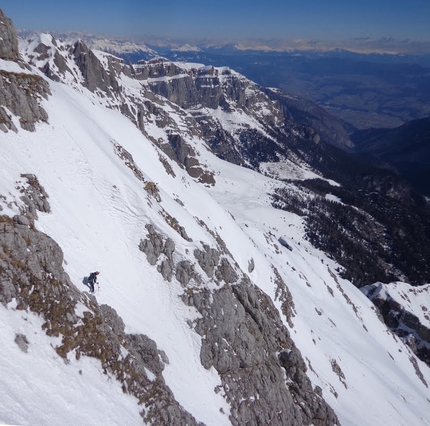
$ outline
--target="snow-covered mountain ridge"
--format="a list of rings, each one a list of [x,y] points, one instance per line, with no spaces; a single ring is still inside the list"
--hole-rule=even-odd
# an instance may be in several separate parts
[[[2,134],[1,179],[2,210],[1,292],[3,395],[0,421],[11,423],[65,424],[140,423],[139,411],[147,423],[160,424],[358,424],[427,424],[430,372],[408,347],[378,320],[373,304],[347,280],[338,275],[339,264],[305,240],[305,220],[299,215],[272,207],[274,189],[281,187],[304,196],[305,189],[281,179],[324,177],[312,163],[312,154],[303,150],[309,143],[320,154],[318,136],[313,130],[284,122],[276,104],[231,70],[180,65],[158,60],[128,68],[114,57],[92,52],[80,42],[70,52],[57,41],[57,57],[38,45],[24,52],[37,79],[48,85],[50,94],[37,99],[46,116],[45,121],[32,116],[35,132],[21,129],[19,108],[14,111],[2,102],[2,109],[17,130]],[[95,297],[88,294],[82,279],[95,269],[101,270],[100,289]],[[31,387],[36,394],[56,394],[61,411],[47,398],[19,397]],[[3,65],[2,82],[17,73]],[[54,243],[42,231],[54,239],[64,251],[64,261]],[[50,82],[38,69],[56,80]],[[81,396],[88,392],[87,403]],[[192,95],[203,92],[201,99]]]

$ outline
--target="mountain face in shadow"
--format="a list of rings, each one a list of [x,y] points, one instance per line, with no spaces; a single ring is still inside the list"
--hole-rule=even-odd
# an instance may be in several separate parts
[[[355,146],[356,153],[362,154],[371,155],[382,161],[391,163],[397,169],[398,173],[409,181],[419,191],[428,196],[430,196],[430,117],[421,119],[413,120],[399,127],[392,129],[378,129],[358,130],[351,135],[351,139]]]

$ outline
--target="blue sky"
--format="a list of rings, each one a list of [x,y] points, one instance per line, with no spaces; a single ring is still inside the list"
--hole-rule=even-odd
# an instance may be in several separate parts
[[[61,0],[0,0],[0,7],[11,18],[18,29],[34,29],[46,31],[65,31],[76,30],[109,35],[151,35],[171,37],[235,39],[260,38],[337,40],[364,37],[376,38],[385,37],[404,38],[430,41],[430,0],[424,0],[223,0],[201,1],[185,0],[118,0],[114,1],[82,0],[67,1]]]

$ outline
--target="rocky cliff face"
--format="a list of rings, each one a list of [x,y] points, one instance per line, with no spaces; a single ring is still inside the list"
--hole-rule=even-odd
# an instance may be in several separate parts
[[[285,93],[279,90],[265,88],[264,91],[270,98],[279,102],[284,114],[287,119],[299,124],[310,127],[317,131],[322,140],[332,145],[349,151],[355,147],[349,135],[354,129],[352,126],[335,117],[330,114],[323,108],[311,101],[299,97],[295,95]]]
[[[20,58],[18,47],[17,33],[15,28],[11,20],[6,16],[4,14],[2,10],[0,10],[0,41],[1,39],[0,48],[0,59],[2,59],[16,62]]]
[[[203,338],[201,361],[205,368],[213,367],[218,371],[232,409],[233,423],[239,425],[247,424],[254,425],[263,424],[284,425],[331,425],[338,424],[338,420],[334,412],[324,401],[318,388],[314,390],[306,374],[307,368],[302,356],[289,335],[270,299],[256,287],[245,280],[232,286],[225,286],[212,294],[206,291],[199,291],[184,295],[185,302],[196,307],[203,317],[196,325],[196,330]]]
[[[86,87],[93,92],[97,89],[99,89],[109,95],[113,92],[115,93],[119,90],[118,83],[115,77],[110,61],[107,69],[104,68],[96,56],[82,41],[78,41],[74,46],[73,51],[73,55],[76,63],[84,79]]]
[[[0,59],[7,61],[0,71],[0,130],[6,132],[9,130],[17,131],[16,124],[19,123],[21,128],[34,132],[36,122],[42,121],[46,122],[48,118],[46,112],[40,104],[41,100],[47,98],[50,92],[48,84],[40,77],[29,72],[18,51],[18,44],[16,31],[10,19],[5,16],[0,9]],[[15,121],[13,115],[17,118]]]
[[[416,188],[425,195],[430,196],[430,117],[414,120],[406,123],[399,127],[392,129],[371,129],[356,131],[350,136],[356,145],[355,152],[375,158],[382,164],[387,163],[412,184]]]
[[[18,123],[23,130],[35,131],[35,122],[48,122],[48,116],[45,110],[40,104],[41,100],[47,98],[50,92],[49,86],[41,77],[24,72],[20,73],[0,70],[0,129],[6,132],[9,130],[17,131],[16,123]],[[16,122],[13,116],[17,117]]]

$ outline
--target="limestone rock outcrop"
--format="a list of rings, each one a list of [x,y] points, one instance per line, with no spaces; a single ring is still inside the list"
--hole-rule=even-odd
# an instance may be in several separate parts
[[[89,90],[93,92],[98,89],[109,94],[117,92],[119,89],[119,85],[115,77],[115,72],[108,65],[108,69],[104,68],[97,57],[92,50],[89,49],[83,41],[77,41],[73,49],[74,58],[85,80],[85,84]]]
[[[302,356],[290,336],[270,298],[251,282],[247,276],[238,272],[230,255],[223,246],[222,240],[218,239],[219,247],[215,248],[202,243],[202,249],[194,249],[193,257],[175,261],[173,242],[155,230],[152,225],[147,225],[148,234],[141,241],[139,247],[151,265],[155,266],[165,279],[172,277],[172,271],[184,289],[182,300],[186,305],[196,308],[201,317],[189,325],[201,336],[202,342],[200,357],[202,365],[207,369],[215,368],[223,382],[218,391],[223,393],[231,408],[230,419],[233,425],[259,425],[263,424],[301,426],[305,425],[326,426],[339,424],[336,414],[322,398],[321,389],[313,388],[306,374],[307,368]],[[211,291],[203,282],[213,283],[220,288]],[[292,303],[285,299],[285,304]]]
[[[17,34],[16,30],[10,18],[5,15],[1,9],[0,10],[0,59],[12,61],[18,61],[19,57]]]
[[[388,284],[376,283],[363,287],[361,290],[375,305],[378,309],[382,319],[390,330],[404,341],[420,359],[430,366],[430,317],[428,314],[428,306],[425,302],[430,292],[430,285],[425,285],[415,288],[405,283],[392,283]],[[421,312],[414,311],[413,307],[418,308]],[[398,293],[401,297],[396,297]]]
[[[21,59],[18,49],[17,33],[10,19],[0,10],[0,59],[12,62],[16,65],[11,69],[0,69],[0,129],[4,132],[11,130],[16,132],[17,128],[14,122],[14,118],[11,114],[15,115],[19,123],[21,128],[30,131],[35,131],[35,123],[40,121],[47,122],[49,117],[41,104],[41,100],[47,98],[50,93],[49,85],[40,76],[30,73]]]

